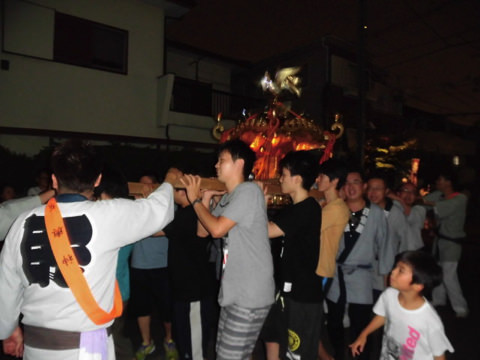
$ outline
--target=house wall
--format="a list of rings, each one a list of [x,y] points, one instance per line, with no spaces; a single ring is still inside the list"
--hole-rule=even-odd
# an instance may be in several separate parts
[[[28,3],[128,31],[128,71],[127,75],[66,64],[30,56],[25,56],[2,51],[1,59],[9,62],[9,70],[0,70],[0,126],[8,128],[25,129],[27,135],[0,133],[0,145],[29,154],[34,153],[49,143],[48,136],[33,137],[28,134],[29,130],[64,131],[78,133],[127,136],[141,138],[166,139],[166,125],[180,121],[183,126],[202,127],[210,130],[214,125],[212,119],[189,117],[159,110],[159,93],[158,78],[163,75],[164,63],[164,8],[139,0],[33,0]],[[190,131],[177,132],[175,140],[215,143],[209,131]],[[25,31],[34,34],[37,39],[45,39],[48,32],[38,32],[38,23],[32,20]],[[163,121],[158,121],[159,116],[169,117]],[[226,88],[229,84],[222,84],[218,88]],[[216,69],[207,72],[219,73]]]
[[[200,55],[177,50],[173,48],[167,50],[166,72],[175,74],[177,76],[206,83],[212,84],[212,89],[227,92],[231,92],[231,66],[218,61],[213,60]]]
[[[43,5],[65,13],[129,31],[128,66],[128,75],[92,69],[2,52],[2,59],[10,61],[10,70],[0,72],[0,107],[2,111],[2,126],[82,132],[87,132],[151,137],[162,135],[162,131],[155,126],[156,106],[156,77],[162,74],[163,64],[163,9],[140,1],[122,0],[35,0],[36,4]]]

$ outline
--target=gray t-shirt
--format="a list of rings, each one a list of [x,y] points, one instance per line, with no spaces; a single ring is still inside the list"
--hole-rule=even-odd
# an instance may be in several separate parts
[[[137,269],[151,269],[166,268],[168,265],[168,239],[164,235],[159,237],[149,237],[141,240],[135,243],[133,248],[131,260],[131,267]]]
[[[461,238],[466,236],[464,228],[468,198],[463,193],[457,193],[453,196],[447,199],[443,195],[440,191],[436,191],[425,196],[425,199],[431,201],[435,202],[434,211],[439,223],[439,230],[440,234],[453,238]]]
[[[264,196],[259,186],[253,183],[246,182],[238,185],[233,192],[224,195],[212,214],[216,216],[223,216],[237,223],[224,238],[224,265],[219,298],[219,302],[221,306],[235,305],[250,309],[268,306],[274,302],[273,264],[268,235],[267,222],[267,216]]]

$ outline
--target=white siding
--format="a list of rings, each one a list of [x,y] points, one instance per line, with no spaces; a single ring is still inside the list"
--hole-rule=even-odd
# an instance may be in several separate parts
[[[137,0],[33,0],[35,4],[53,8],[60,12],[127,30],[129,34],[128,63],[128,75],[124,75],[7,53],[2,53],[2,59],[10,61],[10,69],[0,71],[0,126],[81,132],[149,137],[162,137],[164,131],[156,126],[157,102],[157,77],[162,75],[163,67],[164,15],[162,8]]]

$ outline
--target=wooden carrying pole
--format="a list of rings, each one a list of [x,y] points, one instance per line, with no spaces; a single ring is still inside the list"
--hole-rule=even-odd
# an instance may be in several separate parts
[[[148,194],[152,191],[158,188],[159,184],[149,185],[144,184],[136,182],[128,182],[129,192],[130,196],[136,196],[143,197]],[[215,178],[201,178],[201,183],[200,185],[201,189],[210,190],[226,191],[225,185]],[[267,193],[270,195],[280,194],[282,193],[280,185],[278,179],[273,179],[269,180],[260,181],[267,187]],[[310,195],[317,199],[321,199],[323,194],[317,190],[310,190]],[[184,189],[186,187],[178,180],[173,187],[180,189]]]
[[[159,187],[160,184],[155,184],[151,185],[134,182],[129,182],[128,184],[129,190],[129,194],[134,197],[135,195],[143,197],[145,193],[149,193]],[[225,185],[216,179],[212,178],[201,178],[201,189],[213,190],[224,191],[225,189]],[[174,187],[180,189],[184,189],[185,187],[179,180],[175,183]]]

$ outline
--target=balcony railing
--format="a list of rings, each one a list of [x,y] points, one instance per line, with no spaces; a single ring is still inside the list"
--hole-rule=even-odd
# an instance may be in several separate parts
[[[216,117],[218,113],[222,113],[222,118],[235,120],[240,118],[244,109],[250,111],[261,110],[265,105],[265,99],[260,99],[236,95],[226,92],[214,90],[210,84],[200,82],[183,78],[175,77],[170,110],[178,112],[207,116]]]

